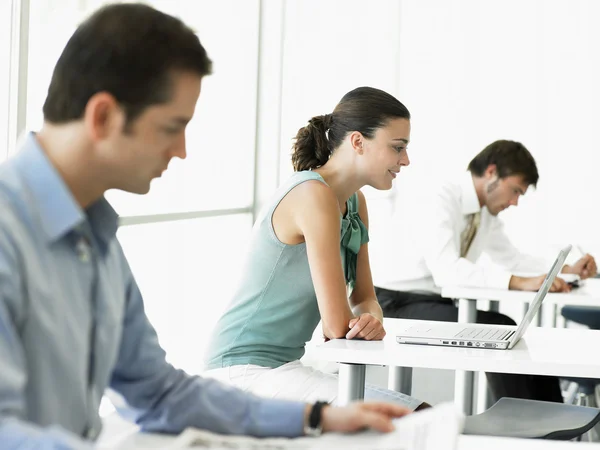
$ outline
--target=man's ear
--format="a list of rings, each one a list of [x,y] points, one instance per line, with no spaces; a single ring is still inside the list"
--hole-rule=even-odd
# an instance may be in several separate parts
[[[360,132],[356,131],[355,131],[351,133],[350,138],[350,142],[355,152],[362,155],[364,151],[364,137]]]
[[[113,95],[107,92],[98,92],[89,99],[84,112],[84,123],[91,139],[95,142],[106,139],[117,127],[122,127],[124,118],[123,112]]]
[[[495,164],[489,164],[484,173],[484,177],[488,179],[491,179],[496,177],[497,175],[497,168]]]

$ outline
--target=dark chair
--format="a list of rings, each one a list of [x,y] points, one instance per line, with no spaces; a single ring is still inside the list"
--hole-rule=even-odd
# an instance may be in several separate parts
[[[576,388],[569,391],[574,392],[574,398],[570,399],[566,399],[567,403],[571,402],[580,406],[586,406],[599,407],[594,392],[596,385],[600,384],[600,380],[587,378],[562,378],[572,383],[577,383]],[[565,319],[585,325],[594,330],[600,330],[600,308],[596,307],[580,306],[573,306],[567,305],[562,308],[561,313]]]
[[[585,325],[594,330],[600,330],[600,307],[578,306],[567,305],[562,307],[561,313],[565,319]]]
[[[593,428],[600,420],[600,410],[595,408],[531,400],[504,397],[497,401],[493,406],[483,413],[466,417],[463,434],[499,436],[508,437],[565,440],[576,439]]]
[[[568,377],[560,379],[569,383],[569,388],[566,389],[567,392],[572,392],[572,396],[565,396],[565,403],[583,406],[598,408],[599,406],[596,401],[595,392],[595,388],[599,381],[600,380],[589,378]]]

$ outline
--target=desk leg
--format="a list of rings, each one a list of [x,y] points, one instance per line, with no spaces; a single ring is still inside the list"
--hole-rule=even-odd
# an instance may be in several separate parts
[[[544,313],[544,306],[542,303],[539,308],[537,314],[536,312],[535,322],[537,327],[541,327],[542,325],[542,320]]]
[[[406,394],[407,395],[411,395],[412,389],[412,373],[413,369],[411,367],[407,367],[389,366],[388,383],[388,389]]]
[[[455,373],[455,402],[466,415],[471,415],[473,410],[474,376],[474,372],[470,371],[457,371]],[[464,299],[459,299],[458,323],[474,323],[476,319],[476,300]]]
[[[476,319],[476,300],[466,299],[459,299],[458,312],[458,323],[475,323]]]
[[[366,366],[361,364],[340,363],[339,370],[338,398],[336,403],[340,406],[344,406],[353,401],[364,399],[365,381]]]
[[[481,371],[477,373],[477,386],[478,384],[476,406],[474,413],[478,414],[483,412],[490,408],[493,403],[493,399],[491,391],[488,387],[486,373]]]
[[[525,316],[529,308],[529,302],[523,302],[522,309],[522,316],[521,321]]]
[[[561,306],[561,311],[557,311],[556,318],[556,327],[559,328],[566,328],[567,326],[567,322],[565,318],[562,314],[562,308]]]
[[[481,413],[488,409],[492,406],[493,402],[493,397],[491,391],[488,386],[487,379],[485,372],[477,372],[477,385],[478,383],[477,400],[475,413]],[[489,303],[488,310],[492,312],[499,312],[499,301],[490,300]]]
[[[556,328],[557,326],[557,318],[559,313],[558,310],[558,305],[554,304],[551,307],[552,314],[551,319],[551,326],[552,328]]]
[[[499,304],[500,302],[496,300],[490,300],[488,310],[492,312],[499,312]]]
[[[474,377],[475,373],[471,371],[467,371],[457,370],[455,373],[455,385],[454,402],[465,415],[472,415],[473,411],[473,397]]]

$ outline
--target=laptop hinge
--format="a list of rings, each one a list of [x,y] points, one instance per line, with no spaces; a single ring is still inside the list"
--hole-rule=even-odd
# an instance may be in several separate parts
[[[515,333],[516,331],[514,330],[512,330],[507,333],[509,334],[505,336],[507,337],[503,337],[502,340],[506,340],[506,341],[510,340]]]

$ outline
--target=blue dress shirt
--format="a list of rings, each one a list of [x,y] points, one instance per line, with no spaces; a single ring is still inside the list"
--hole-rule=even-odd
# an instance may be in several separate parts
[[[109,386],[124,396],[143,430],[177,433],[191,426],[222,433],[262,436],[297,436],[302,434],[304,405],[300,403],[258,398],[212,380],[188,375],[167,363],[154,331],[145,314],[141,295],[116,236],[119,217],[103,197],[86,210],[81,209],[61,177],[38,144],[35,134],[29,134],[24,140],[20,152],[0,166],[0,448],[85,448],[100,432],[99,404],[104,391]]]

